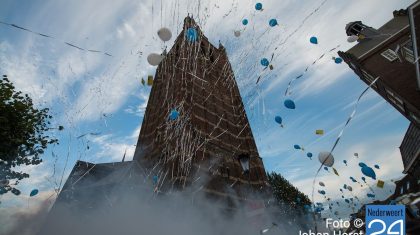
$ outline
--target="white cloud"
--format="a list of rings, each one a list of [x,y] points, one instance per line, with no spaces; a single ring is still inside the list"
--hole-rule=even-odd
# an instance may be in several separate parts
[[[132,160],[136,146],[138,136],[139,136],[141,125],[134,129],[132,133],[126,137],[117,137],[111,134],[91,137],[90,140],[98,149],[96,154],[93,158],[89,159],[95,163],[106,162],[121,161],[125,153],[125,160],[127,161]]]
[[[148,93],[142,91],[142,92],[139,93],[138,96],[140,103],[139,105],[132,107],[134,106],[130,106],[124,110],[126,112],[130,114],[133,114],[137,116],[143,117],[148,103],[148,97],[149,99]]]
[[[127,35],[134,38],[136,36],[136,32],[135,31],[129,23],[124,23],[122,27],[117,29],[117,35],[119,39],[122,39]]]
[[[34,102],[38,104],[42,102],[47,95],[48,89],[43,83],[41,76],[41,72],[39,68],[41,59],[39,54],[33,53],[26,51],[23,52],[22,56],[17,55],[15,46],[11,44],[7,41],[2,41],[0,44],[0,71],[4,74],[8,75],[9,79],[13,82],[17,89],[27,94],[30,94]]]

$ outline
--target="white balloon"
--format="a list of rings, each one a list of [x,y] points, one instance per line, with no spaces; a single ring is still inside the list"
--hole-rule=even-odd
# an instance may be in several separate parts
[[[320,152],[318,156],[320,163],[328,167],[332,167],[334,163],[334,159],[333,155],[329,152]]]
[[[159,63],[163,60],[163,56],[160,55],[155,53],[152,53],[148,55],[147,60],[150,65],[155,66],[159,65]]]
[[[320,186],[324,187],[325,185],[321,180],[319,183]]]
[[[242,33],[238,30],[236,31],[234,31],[234,35],[235,37],[239,37],[241,34]]]
[[[169,41],[171,39],[172,35],[171,31],[167,28],[163,28],[159,29],[157,33],[159,37],[162,41]]]
[[[348,42],[351,43],[352,43],[358,40],[360,38],[356,35],[351,35],[353,36],[349,36],[347,39]]]

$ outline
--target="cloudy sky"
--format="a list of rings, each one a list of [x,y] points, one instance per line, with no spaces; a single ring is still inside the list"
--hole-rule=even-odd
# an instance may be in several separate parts
[[[192,14],[212,43],[218,45],[219,39],[226,48],[235,73],[258,148],[267,170],[279,172],[306,194],[310,194],[312,181],[319,164],[316,157],[319,152],[330,149],[354,107],[355,101],[366,86],[345,64],[335,64],[331,58],[337,54],[328,50],[340,45],[339,50],[345,51],[354,45],[347,42],[344,27],[348,22],[359,20],[372,27],[379,27],[392,18],[392,10],[408,7],[414,0],[352,0],[262,1],[264,11],[254,10],[255,0],[236,0],[199,1],[191,0],[121,0],[117,1],[87,0],[62,1],[50,0],[23,1],[1,0],[0,5],[0,21],[11,23],[54,37],[46,38],[0,24],[0,74],[7,74],[19,90],[29,94],[39,107],[49,107],[54,118],[53,125],[64,125],[65,131],[53,133],[60,141],[60,145],[50,147],[41,165],[23,168],[32,175],[20,183],[19,188],[23,193],[18,198],[9,194],[0,197],[0,214],[34,210],[46,200],[55,198],[54,189],[61,187],[77,159],[96,163],[120,161],[125,151],[132,157],[151,88],[140,85],[141,79],[155,72],[155,68],[147,64],[146,58],[149,53],[162,51],[165,46],[171,47],[174,38],[165,44],[155,34],[160,27],[168,27],[175,37],[180,31],[184,18],[188,13]],[[378,178],[387,181],[385,189],[374,189],[378,199],[385,198],[393,188],[390,180],[401,178],[403,167],[398,147],[408,126],[408,121],[373,91],[369,91],[358,106],[356,117],[345,130],[344,135],[335,151],[336,165],[340,177],[323,170],[319,177],[327,185],[326,189],[328,197],[341,199],[340,187],[345,183],[354,186],[354,195],[365,198],[366,189],[349,182],[350,175],[359,180],[362,175],[357,164],[362,161],[371,166],[377,164],[382,168],[376,171]],[[293,84],[290,95],[298,107],[294,110],[288,110],[283,107],[284,93],[289,81],[304,71],[307,66],[325,52],[325,57],[309,68],[307,73]],[[274,52],[273,70],[263,72],[259,62],[264,57],[270,58]],[[82,51],[69,46],[63,42],[68,42],[83,48],[107,52],[113,56]],[[306,153],[292,147],[297,143],[315,155],[313,161],[306,157]],[[27,195],[34,188],[40,189],[40,196],[29,200]],[[285,127],[281,128],[273,121],[276,115],[282,116]],[[269,28],[268,20],[276,17],[280,26]],[[325,129],[325,136],[315,136],[315,129]],[[310,36],[318,37],[318,45],[309,43]],[[241,30],[241,37],[234,37],[233,30]],[[240,22],[246,17],[250,23],[245,27]],[[98,134],[76,138],[88,132]],[[255,82],[260,74],[262,78],[257,86]],[[356,152],[360,154],[358,159],[352,155]],[[348,161],[348,166],[342,163],[343,159]],[[317,194],[315,200],[322,200]],[[345,193],[346,198],[353,196]]]

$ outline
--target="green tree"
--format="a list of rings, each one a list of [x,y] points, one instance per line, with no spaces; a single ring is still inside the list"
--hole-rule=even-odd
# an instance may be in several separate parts
[[[290,209],[297,208],[302,208],[306,205],[311,205],[311,201],[305,194],[301,192],[287,180],[281,175],[274,172],[270,172],[272,173],[267,173],[268,180],[271,186],[273,193],[275,199],[277,204],[281,204],[290,207]]]
[[[19,195],[20,191],[14,187],[21,180],[30,177],[28,173],[15,171],[14,168],[21,165],[39,165],[42,161],[41,156],[49,144],[58,143],[58,140],[47,135],[47,131],[51,129],[49,127],[52,116],[48,114],[49,108],[37,109],[28,95],[16,90],[12,82],[8,81],[8,76],[4,75],[0,81],[0,195],[11,191],[14,195]],[[62,125],[57,129],[62,130]]]

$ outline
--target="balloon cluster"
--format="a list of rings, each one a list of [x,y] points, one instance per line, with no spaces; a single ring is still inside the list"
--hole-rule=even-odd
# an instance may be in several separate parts
[[[155,66],[159,65],[160,63],[164,58],[164,57],[162,54],[152,53],[147,56],[147,60],[150,65]],[[157,31],[157,34],[162,41],[165,42],[169,41],[172,37],[172,35],[171,31],[167,28],[163,27]]]
[[[270,27],[273,27],[278,25],[277,19],[273,18],[271,19],[270,19],[268,23]],[[259,2],[255,4],[255,10],[259,11],[263,11],[263,4]],[[247,26],[249,22],[248,19],[244,18],[243,20],[242,18],[242,25]],[[240,33],[236,33],[236,32],[240,32],[238,31],[234,31],[235,33],[235,36],[238,37],[240,36]]]

